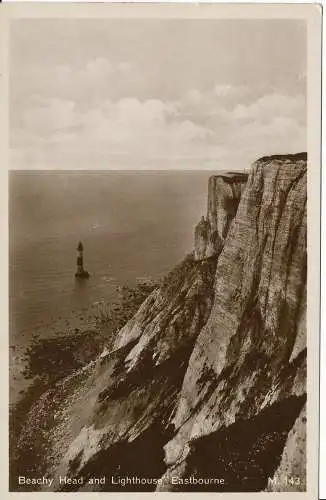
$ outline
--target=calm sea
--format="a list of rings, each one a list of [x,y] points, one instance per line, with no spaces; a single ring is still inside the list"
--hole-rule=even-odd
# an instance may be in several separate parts
[[[36,172],[11,172],[9,185],[10,207],[10,345],[25,345],[34,333],[49,335],[59,325],[63,326],[73,317],[83,318],[98,301],[114,299],[117,285],[133,285],[137,279],[149,278],[158,279],[168,272],[193,248],[193,234],[194,226],[206,211],[208,172],[185,172],[181,173],[155,172],[95,172],[40,171]],[[80,239],[84,245],[84,265],[91,275],[88,281],[78,282],[74,277],[76,262],[76,246]]]

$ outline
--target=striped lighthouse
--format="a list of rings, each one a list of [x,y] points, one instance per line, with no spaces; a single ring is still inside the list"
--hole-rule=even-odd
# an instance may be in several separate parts
[[[75,277],[78,278],[87,278],[89,277],[89,273],[84,269],[83,262],[83,245],[80,241],[77,247],[77,272],[75,273]]]

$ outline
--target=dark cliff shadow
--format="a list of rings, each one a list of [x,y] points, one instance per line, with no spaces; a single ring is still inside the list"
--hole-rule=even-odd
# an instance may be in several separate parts
[[[183,485],[175,487],[173,491],[211,491],[242,492],[246,491],[257,492],[266,489],[268,478],[272,476],[279,464],[288,434],[306,401],[306,395],[300,397],[292,396],[265,409],[258,415],[248,420],[239,420],[233,425],[192,441],[190,445],[191,451],[187,459],[186,470],[182,477],[194,476],[198,478],[224,478],[224,485],[204,484],[187,486]]]
[[[108,449],[101,450],[85,465],[75,477],[77,479],[82,477],[84,482],[84,487],[89,491],[118,492],[138,492],[136,491],[148,492],[155,491],[157,485],[156,481],[162,476],[165,471],[166,467],[164,463],[164,452],[163,447],[168,437],[172,437],[172,430],[164,430],[160,424],[153,425],[132,442],[123,441],[113,445]],[[77,485],[66,485],[61,487],[58,491],[65,492],[77,491],[82,487]],[[94,477],[98,478],[105,477],[105,484],[99,485],[91,485],[87,482]],[[80,457],[77,457],[70,465],[72,474],[74,469],[78,468]],[[125,485],[121,484],[120,478],[129,478],[129,483]]]

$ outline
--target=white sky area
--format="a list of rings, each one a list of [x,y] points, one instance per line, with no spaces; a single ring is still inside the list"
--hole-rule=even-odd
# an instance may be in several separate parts
[[[306,151],[306,28],[304,22],[292,20],[156,20],[151,19],[33,20],[12,20],[10,34],[10,168],[23,169],[215,169],[231,169],[248,168],[259,156]]]

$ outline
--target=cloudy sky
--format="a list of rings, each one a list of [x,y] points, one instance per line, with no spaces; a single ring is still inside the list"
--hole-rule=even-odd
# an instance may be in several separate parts
[[[287,20],[144,20],[139,19],[111,20],[18,20],[12,21],[10,36],[10,128],[11,168],[74,169],[131,169],[135,168],[230,169],[245,168],[258,157],[266,154],[298,152],[306,150],[306,31],[304,22]]]

